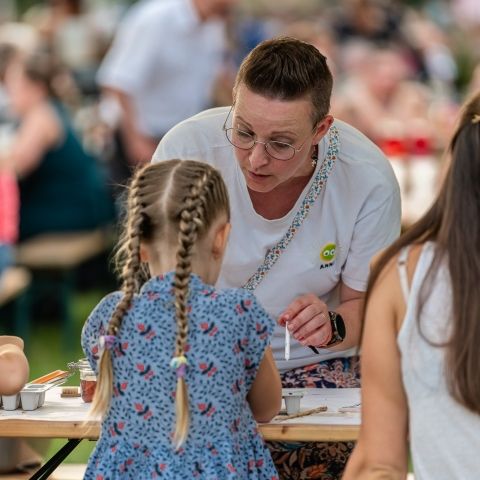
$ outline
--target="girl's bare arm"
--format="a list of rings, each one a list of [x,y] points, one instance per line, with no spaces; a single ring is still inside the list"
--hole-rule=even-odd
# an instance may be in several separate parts
[[[267,347],[263,358],[258,369],[256,377],[248,394],[247,399],[253,414],[257,422],[267,422],[277,415],[281,407],[281,383],[280,378],[272,353],[271,348]]]

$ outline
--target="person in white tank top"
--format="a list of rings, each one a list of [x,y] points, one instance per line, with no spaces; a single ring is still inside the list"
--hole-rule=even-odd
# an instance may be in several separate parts
[[[410,449],[416,480],[478,479],[480,468],[480,356],[477,351],[480,340],[480,249],[480,91],[465,104],[459,124],[448,146],[449,160],[437,198],[430,210],[375,261],[371,272],[366,299],[362,348],[362,424],[358,443],[349,461],[343,480],[393,480],[406,479]]]

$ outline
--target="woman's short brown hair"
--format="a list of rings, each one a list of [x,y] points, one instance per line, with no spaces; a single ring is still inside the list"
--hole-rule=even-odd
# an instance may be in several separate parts
[[[333,79],[325,57],[311,44],[289,37],[281,37],[275,39],[264,41],[252,50],[242,63],[236,78],[234,89],[234,96],[240,84],[244,84],[252,92],[268,97],[284,100],[295,100],[309,95],[311,99],[313,108],[313,116],[312,120],[314,125],[329,113]]]

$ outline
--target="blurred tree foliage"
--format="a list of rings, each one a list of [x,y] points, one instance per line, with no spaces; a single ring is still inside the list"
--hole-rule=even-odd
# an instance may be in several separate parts
[[[33,5],[41,3],[45,3],[37,0],[16,0],[17,8],[19,15],[22,15],[27,9]]]

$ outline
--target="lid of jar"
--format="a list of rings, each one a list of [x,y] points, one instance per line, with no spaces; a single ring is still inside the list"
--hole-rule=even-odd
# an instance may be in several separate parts
[[[90,363],[89,362],[86,358],[82,358],[77,361],[71,362],[67,364],[68,368],[71,370],[78,370],[86,368],[91,369]]]

